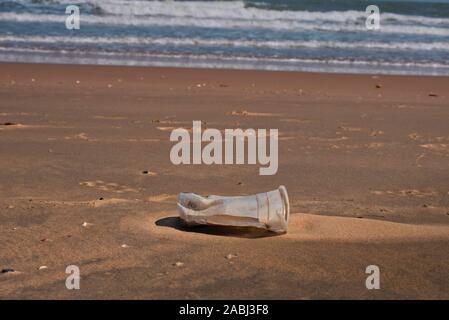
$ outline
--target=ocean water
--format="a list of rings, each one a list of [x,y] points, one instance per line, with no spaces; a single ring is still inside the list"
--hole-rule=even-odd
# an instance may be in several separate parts
[[[313,71],[363,73],[449,75],[449,0],[379,0],[375,1],[355,0],[273,0],[197,1],[95,0],[0,0],[0,61],[17,62],[134,65]],[[381,29],[376,31],[367,30],[365,26],[365,9],[370,3],[379,6],[381,13]],[[65,7],[71,4],[77,4],[81,12],[81,28],[77,30],[68,30],[65,25]]]

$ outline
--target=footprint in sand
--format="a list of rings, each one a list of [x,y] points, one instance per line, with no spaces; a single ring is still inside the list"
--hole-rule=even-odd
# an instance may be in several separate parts
[[[168,132],[169,132],[173,131],[177,129],[183,129],[189,132],[192,132],[192,127],[188,128],[182,127],[174,127],[170,126],[168,127],[157,127],[155,128],[161,131]],[[205,125],[205,123],[202,123],[202,125]]]
[[[177,125],[188,124],[188,122],[184,121],[166,120],[162,120],[157,119],[149,121],[152,123],[161,124],[168,125],[166,124],[173,125]]]
[[[138,190],[129,186],[125,185],[121,185],[117,183],[108,183],[101,180],[97,180],[95,181],[88,181],[80,182],[79,184],[83,186],[94,188],[98,190],[116,193],[120,193],[118,194],[130,192],[134,193],[138,192]]]
[[[433,144],[424,144],[420,145],[420,147],[425,148],[429,150],[438,154],[440,154],[449,155],[449,144],[435,143],[431,143]]]
[[[150,176],[157,176],[157,173],[153,171],[145,170],[141,172],[143,173],[142,174]]]
[[[368,143],[370,144],[366,145],[367,148],[372,149],[376,149],[384,147],[386,145],[383,143],[378,142],[374,142],[372,143]]]
[[[282,136],[277,139],[280,141],[286,141],[295,140],[298,138],[291,136]]]
[[[165,203],[171,203],[175,201],[176,201],[177,196],[175,195],[164,194],[160,194],[160,195],[151,196],[146,199],[150,202]]]
[[[91,204],[92,206],[96,208],[99,207],[116,205],[123,204],[129,204],[127,203],[138,201],[136,200],[124,199],[116,198],[112,198],[110,199],[104,199],[100,200],[100,199],[92,201]]]
[[[81,133],[70,136],[65,136],[64,139],[67,140],[77,140],[94,141],[98,141],[95,139],[91,139],[93,138],[88,137],[86,133],[83,132]]]
[[[407,136],[411,139],[417,141],[423,141],[424,139],[425,138],[421,135],[417,133],[411,133]]]
[[[370,134],[371,137],[380,136],[380,135],[384,135],[384,132],[381,130],[372,130]]]
[[[176,129],[175,127],[156,127],[158,130],[166,132],[167,131],[172,131]]]
[[[2,122],[4,123],[0,123],[0,130],[18,129],[19,128],[30,128],[33,126],[28,125],[24,125],[19,123],[9,122]]]
[[[292,119],[288,118],[286,119],[280,119],[281,122],[294,123],[302,124],[306,123],[310,123],[313,121],[309,119]]]
[[[142,143],[153,142],[159,142],[160,140],[161,139],[147,138],[148,139],[142,138],[138,138],[140,139],[134,138],[113,139],[101,139],[91,138],[85,133],[81,133],[73,136],[68,136],[64,137],[65,140],[69,140],[76,139],[92,142],[100,142],[113,143],[126,142],[139,143],[144,142]]]
[[[308,137],[308,140],[312,141],[325,142],[341,141],[348,140],[349,138],[345,136],[341,136],[343,137],[334,138],[316,137]]]
[[[369,193],[376,195],[385,195],[400,196],[405,197],[403,196],[420,197],[418,198],[436,196],[438,193],[434,191],[422,191],[414,189],[410,189],[406,190],[392,191],[386,190],[388,191],[374,190]]]
[[[339,126],[338,129],[341,130],[349,132],[359,132],[363,130],[362,128],[357,127],[343,126]]]
[[[109,206],[132,203],[138,202],[143,200],[135,199],[131,199],[111,198],[109,199],[102,198],[98,199],[85,201],[69,201],[47,200],[41,200],[37,203],[41,203],[53,206],[53,207],[57,206],[68,207],[66,206],[75,207],[79,206],[96,207],[94,208],[105,206]]]
[[[106,142],[145,142],[143,143],[152,142],[159,142],[162,140],[158,139],[142,139],[129,138],[125,139],[121,139],[123,140],[118,139],[114,140],[103,140]]]
[[[439,136],[433,137],[429,135],[422,134],[415,132],[408,134],[408,136],[409,138],[416,141],[424,143],[424,142],[431,143],[444,143],[445,141],[449,141],[449,136]]]
[[[252,112],[250,112],[246,110],[234,110],[230,112],[225,113],[227,114],[225,115],[238,116],[251,116],[270,117],[276,117],[280,116],[280,114],[270,113]]]
[[[379,136],[384,135],[384,132],[381,130],[365,128],[356,127],[345,125],[341,125],[336,128],[338,129],[337,134],[341,134],[341,132],[364,132],[368,133],[370,137],[375,137]]]
[[[0,116],[35,116],[39,114],[37,113],[26,112],[22,112],[10,113],[2,112],[1,114],[0,112]]]
[[[101,115],[97,115],[93,117],[96,119],[109,120],[125,120],[126,118],[127,117],[117,116],[107,116]]]
[[[421,162],[420,164],[420,160],[424,158],[426,155],[427,154],[423,153],[421,154],[420,154],[416,157],[415,162],[416,166],[418,167],[422,167]]]

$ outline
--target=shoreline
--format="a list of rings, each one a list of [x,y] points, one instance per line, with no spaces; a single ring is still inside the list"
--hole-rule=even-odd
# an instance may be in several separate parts
[[[0,61],[0,66],[28,66],[65,67],[74,68],[72,67],[88,68],[92,67],[97,68],[116,68],[144,70],[145,69],[165,70],[194,71],[206,71],[213,72],[258,73],[277,74],[275,73],[284,74],[295,74],[333,76],[364,77],[383,77],[390,78],[388,77],[409,78],[439,78],[449,80],[449,75],[407,74],[388,74],[366,73],[334,72],[283,70],[244,69],[232,68],[195,67],[163,66],[130,65],[89,64],[67,63],[50,63],[44,62],[40,63],[30,62],[16,62]]]
[[[356,64],[348,62],[330,62],[307,60],[295,61],[297,62],[272,59],[263,60],[245,59],[222,59],[207,57],[174,57],[161,55],[157,55],[132,59],[127,56],[119,56],[115,58],[107,56],[84,54],[84,61],[79,61],[75,63],[68,62],[71,58],[48,52],[54,61],[49,62],[47,57],[35,58],[41,56],[37,55],[32,55],[36,61],[17,61],[17,55],[21,55],[20,51],[10,58],[6,55],[1,55],[3,60],[0,64],[32,64],[55,65],[72,65],[108,67],[133,67],[156,68],[198,69],[215,70],[253,71],[282,72],[318,73],[329,74],[367,75],[390,76],[422,76],[449,77],[449,71],[448,66],[441,65],[439,69],[448,69],[444,72],[435,73],[438,68],[434,66],[422,65],[408,66],[392,64],[378,64],[360,63]],[[73,59],[81,59],[75,55]],[[27,57],[26,53],[23,57]]]

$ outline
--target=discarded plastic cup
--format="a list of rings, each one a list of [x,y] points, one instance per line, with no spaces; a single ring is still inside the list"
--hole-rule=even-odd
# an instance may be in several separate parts
[[[211,195],[203,197],[193,193],[179,193],[178,198],[177,207],[180,218],[185,221],[188,225],[213,225],[263,228],[278,233],[283,233],[287,232],[290,209],[287,191],[283,185],[277,189],[272,191],[246,196],[221,196]]]

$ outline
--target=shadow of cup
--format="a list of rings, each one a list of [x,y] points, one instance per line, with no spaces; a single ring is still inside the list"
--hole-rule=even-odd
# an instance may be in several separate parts
[[[163,227],[167,227],[175,229],[180,231],[198,233],[206,234],[211,235],[232,237],[245,238],[259,238],[270,237],[275,236],[280,234],[263,229],[252,227],[218,226],[220,225],[200,225],[190,226],[186,224],[183,220],[178,217],[173,216],[159,219],[154,223],[158,226]]]

